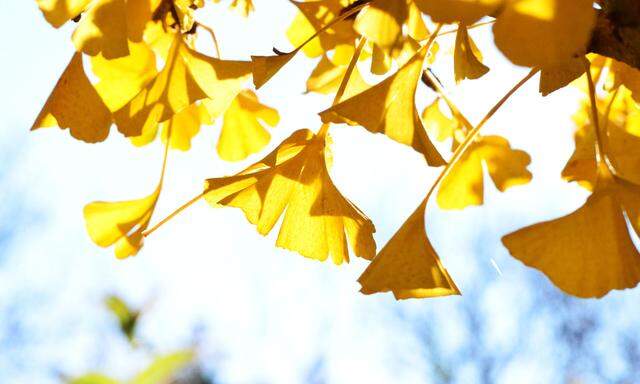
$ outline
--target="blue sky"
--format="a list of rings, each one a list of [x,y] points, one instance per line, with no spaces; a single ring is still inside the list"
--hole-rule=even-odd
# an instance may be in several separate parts
[[[514,147],[527,150],[532,156],[533,183],[500,194],[489,183],[484,207],[442,213],[433,205],[428,224],[432,241],[464,295],[460,297],[397,302],[389,295],[361,296],[356,279],[366,266],[360,259],[342,267],[315,262],[274,247],[275,236],[260,237],[239,211],[196,204],[153,235],[136,258],[116,261],[111,251],[95,247],[85,233],[81,207],[90,201],[130,199],[146,195],[154,188],[163,151],[158,143],[137,149],[114,131],[105,143],[91,146],[74,140],[65,132],[53,128],[30,133],[28,129],[73,52],[69,26],[56,31],[45,22],[33,0],[1,2],[0,27],[2,32],[0,154],[0,290],[0,383],[56,383],[56,374],[77,375],[95,369],[124,378],[144,365],[148,357],[140,351],[131,351],[100,303],[106,294],[118,293],[135,305],[151,304],[141,323],[141,335],[158,353],[190,345],[198,329],[202,364],[224,383],[306,383],[312,370],[329,383],[363,382],[439,383],[434,361],[441,359],[455,374],[454,383],[479,382],[482,374],[477,356],[496,360],[492,381],[506,383],[561,383],[572,356],[585,373],[584,382],[598,382],[588,365],[593,360],[580,349],[569,353],[558,338],[557,325],[566,319],[577,325],[583,313],[596,313],[599,322],[584,348],[593,352],[609,377],[618,377],[628,371],[617,338],[638,331],[637,291],[614,292],[601,301],[564,298],[539,274],[509,257],[499,237],[524,225],[570,212],[583,202],[587,193],[560,180],[560,171],[573,149],[571,115],[578,104],[578,91],[568,88],[544,99],[538,96],[536,81],[526,85],[488,125],[485,132],[506,135]],[[379,249],[420,202],[435,174],[414,151],[358,128],[335,125],[331,130],[335,143],[332,176],[339,189],[372,218],[377,227],[376,239]],[[224,58],[241,58],[289,46],[283,34],[295,10],[287,1],[256,1],[258,12],[247,20],[222,11],[220,15],[203,15],[201,20],[216,27]],[[189,153],[171,152],[165,189],[158,206],[156,220],[200,191],[204,178],[231,174],[263,156],[266,150],[241,163],[223,163],[214,153],[219,126],[203,128]],[[262,102],[280,109],[282,123],[272,130],[271,148],[298,128],[318,128],[317,113],[329,104],[329,98],[301,93],[314,62],[300,55],[258,93]],[[478,120],[527,70],[509,65],[493,47],[487,30],[474,33],[492,71],[484,79],[449,90],[472,122]],[[444,61],[433,68],[446,84],[452,84],[451,63]],[[483,325],[479,330],[468,325],[475,315]],[[426,105],[425,94],[418,101]]]

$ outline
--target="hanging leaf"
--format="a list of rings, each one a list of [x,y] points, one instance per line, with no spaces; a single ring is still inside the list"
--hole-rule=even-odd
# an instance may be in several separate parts
[[[461,209],[473,205],[482,205],[484,201],[484,185],[483,164],[486,164],[489,175],[497,188],[502,192],[513,186],[526,184],[533,178],[527,168],[531,160],[529,155],[524,151],[511,149],[508,141],[500,136],[484,136],[479,138],[469,146],[464,155],[452,166],[451,170],[443,180],[438,191],[437,200],[439,206],[444,209]]]
[[[166,65],[153,81],[122,108],[114,113],[114,117],[120,131],[127,137],[138,136],[158,123],[165,121],[197,101],[208,97],[214,99],[221,97],[228,93],[235,94],[249,75],[249,63],[234,61],[225,61],[208,57],[194,51],[187,47],[180,36],[176,35],[167,57]]]
[[[85,224],[90,237],[97,245],[105,248],[115,245],[115,256],[120,259],[135,255],[143,245],[143,237],[142,233],[148,226],[160,192],[159,186],[151,195],[137,200],[114,202],[93,202],[85,206],[84,211]]]
[[[408,9],[405,1],[391,0],[372,0],[366,8],[359,12],[354,23],[354,29],[361,35],[384,49],[388,49],[398,41],[401,35],[402,27],[407,19],[408,15]]]
[[[90,143],[104,141],[108,135],[112,121],[110,112],[89,80],[85,73],[81,53],[75,53],[58,81],[55,87],[33,125],[32,130],[48,127],[59,127],[63,129],[68,128],[74,138]]]
[[[350,98],[343,101],[320,113],[323,122],[344,123],[351,125],[359,125],[374,133],[383,133],[392,139],[400,143],[411,146],[417,151],[424,155],[429,165],[434,166],[439,166],[445,163],[443,159],[427,135],[425,131],[415,106],[415,94],[422,71],[422,67],[426,56],[427,48],[423,47],[408,62],[393,75],[376,85]]]
[[[264,159],[234,176],[206,180],[205,196],[208,202],[214,205],[231,206],[241,208],[250,222],[256,226],[259,233],[266,236],[284,212],[284,216],[275,246],[295,251],[306,257],[323,261],[330,255],[335,265],[349,260],[347,239],[355,255],[371,260],[375,253],[375,244],[372,235],[375,230],[370,220],[356,207],[339,192],[329,177],[325,152],[325,137],[315,135],[306,129],[295,132]]]
[[[397,299],[420,298],[434,297],[460,294],[459,290],[443,266],[437,254],[426,235],[425,220],[425,213],[427,201],[426,198],[415,211],[376,256],[358,280],[362,287],[361,292],[368,294],[391,291]]]
[[[594,192],[578,210],[560,218],[532,225],[503,237],[503,243],[514,257],[526,264],[543,272],[554,284],[567,293],[580,297],[602,297],[611,290],[635,287],[640,280],[640,256],[631,239],[625,218],[626,213],[638,234],[640,214],[640,187],[613,176],[603,163],[598,169],[598,177]]]
[[[466,26],[459,24],[455,42],[454,59],[454,71],[456,83],[464,79],[477,79],[486,74],[490,69],[482,63],[482,55],[473,40],[469,37]]]

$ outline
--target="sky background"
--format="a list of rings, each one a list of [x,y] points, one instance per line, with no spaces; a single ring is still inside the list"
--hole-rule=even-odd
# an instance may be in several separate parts
[[[0,1],[0,29],[3,49],[0,64],[0,199],[0,383],[57,383],[60,375],[75,376],[93,370],[124,378],[143,368],[150,358],[143,349],[132,350],[101,303],[106,294],[118,294],[135,306],[147,306],[140,325],[140,338],[159,354],[198,343],[200,362],[210,376],[223,383],[395,383],[488,382],[506,383],[623,382],[635,382],[633,347],[639,330],[638,290],[611,293],[602,300],[576,300],[560,294],[544,276],[511,258],[499,242],[502,235],[526,225],[570,212],[583,203],[587,192],[560,179],[560,172],[573,149],[571,116],[579,104],[580,92],[569,87],[543,99],[537,92],[537,77],[521,89],[482,131],[506,136],[514,147],[530,152],[533,182],[500,194],[491,183],[485,185],[485,206],[444,212],[430,203],[429,236],[464,296],[396,302],[390,294],[363,296],[356,281],[367,264],[358,259],[341,266],[313,261],[274,247],[277,231],[262,238],[237,209],[215,209],[199,202],[152,235],[138,256],[120,262],[111,250],[95,247],[85,232],[81,208],[93,200],[127,200],[151,194],[160,171],[162,147],[158,142],[138,149],[114,130],[106,142],[92,146],[72,139],[66,130],[28,130],[73,52],[70,36],[73,25],[56,30],[46,23],[33,0]],[[334,166],[330,173],[337,187],[375,222],[378,250],[420,203],[438,170],[427,168],[417,153],[380,135],[372,135],[359,127],[332,126]],[[280,110],[281,123],[273,129],[270,147],[240,163],[225,163],[215,155],[219,126],[203,127],[189,152],[170,151],[165,185],[152,223],[201,191],[203,179],[232,174],[262,157],[297,128],[319,128],[317,113],[330,105],[327,97],[304,94],[306,78],[316,62],[300,55],[258,93],[261,101]],[[296,10],[285,0],[256,0],[257,12],[245,20],[219,4],[198,18],[216,29],[224,59],[248,59],[250,54],[266,54],[274,46],[287,50],[285,31]],[[471,31],[492,70],[483,79],[453,87],[451,60],[442,60],[433,68],[467,117],[474,123],[528,71],[511,65],[494,49],[487,27]],[[420,111],[430,98],[426,91],[418,97]]]

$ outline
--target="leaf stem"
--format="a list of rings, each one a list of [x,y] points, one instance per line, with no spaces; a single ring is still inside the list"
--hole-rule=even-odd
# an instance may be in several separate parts
[[[468,26],[466,26],[467,30],[468,30],[488,25],[494,24],[496,20],[495,19],[489,21],[476,23]],[[456,28],[451,30],[445,31],[439,34],[438,35],[437,37],[443,36],[456,33],[458,32],[459,28]]]
[[[204,193],[200,193],[200,194],[196,196],[175,210],[170,214],[152,227],[142,232],[142,236],[146,237],[153,233],[160,227],[170,220],[176,216],[184,210],[192,205],[202,198],[204,197]]]
[[[423,72],[433,86],[436,90],[438,94],[445,102],[451,111],[454,117],[460,121],[464,125],[467,130],[467,132],[472,131],[474,127],[447,95],[439,80],[433,75],[430,70],[426,70]]]
[[[364,3],[352,8],[348,11],[340,15],[318,30],[301,44],[293,50],[287,53],[279,51],[274,49],[277,53],[280,52],[280,54],[289,54],[295,52],[299,50],[319,35],[331,27],[357,13],[361,10],[370,4],[366,2]]]
[[[363,37],[360,41],[354,52],[354,53],[341,82],[338,90],[334,98],[332,105],[333,106],[340,102],[345,92],[350,78],[353,72],[356,67],[358,60],[365,45],[367,41],[367,39]]]
[[[366,38],[362,37],[356,49],[342,79],[331,106],[338,104],[341,100],[346,90],[346,88],[353,72],[355,70],[358,60],[363,49],[366,43]],[[328,131],[330,124],[328,123],[323,123],[318,131],[317,136],[324,137]]]
[[[204,24],[200,22],[197,22],[197,25],[202,28],[209,33],[213,41],[215,49],[216,54],[216,58],[220,59],[221,55],[219,45],[217,40],[216,35],[213,29],[207,25]]]
[[[592,120],[595,132],[596,146],[596,158],[597,162],[601,162],[605,160],[606,152],[604,151],[604,147],[601,129],[600,130],[599,115],[597,105],[596,97],[595,84],[591,74],[590,66],[591,64],[589,60],[585,57],[583,61],[586,69],[586,75],[588,86]]]
[[[426,197],[427,201],[441,182],[448,174],[456,163],[462,156],[476,137],[481,129],[515,92],[520,88],[532,77],[540,70],[537,68],[533,68],[530,72],[506,93],[489,111],[483,118],[467,135],[464,140],[457,148],[454,152],[450,160],[431,187]]]

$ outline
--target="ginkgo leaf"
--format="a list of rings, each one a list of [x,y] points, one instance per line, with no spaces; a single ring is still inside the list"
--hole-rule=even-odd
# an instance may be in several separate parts
[[[341,82],[347,70],[347,65],[336,65],[324,55],[307,80],[307,92],[315,92],[323,94],[329,94],[337,91]],[[348,98],[363,91],[369,87],[362,77],[356,66],[350,75],[343,98]]]
[[[618,97],[610,107],[606,122],[607,134],[604,136],[607,160],[615,167],[617,172],[633,182],[640,183],[640,176],[637,171],[640,167],[640,155],[636,149],[640,146],[640,138],[627,130],[633,127],[626,124],[630,112],[628,108],[636,109],[632,100],[630,104],[624,97]],[[562,177],[568,181],[576,181],[584,188],[592,190],[595,184],[597,174],[596,145],[594,129],[590,117],[590,104],[585,100],[578,112],[572,117],[577,127],[575,134],[575,150],[562,171]],[[599,111],[604,111],[607,106],[605,100],[598,100]],[[600,112],[600,118],[604,119],[604,115]]]
[[[458,22],[469,25],[483,17],[491,14],[499,8],[505,0],[413,0],[420,10],[430,16],[434,22],[441,23],[451,23]]]
[[[158,7],[160,0],[37,0],[40,9],[49,23],[58,28],[72,19],[78,21],[78,25],[72,36],[72,40],[77,50],[93,56],[100,53],[106,58],[117,58],[127,56],[129,52],[128,41],[135,42],[141,42],[143,32],[147,24],[151,19],[153,11]]]
[[[122,108],[114,113],[114,117],[120,131],[127,137],[140,135],[150,127],[166,120],[195,102],[208,97],[214,99],[224,96],[228,93],[236,93],[250,74],[250,66],[248,62],[219,60],[201,54],[187,47],[180,36],[176,35],[164,68],[153,80],[128,103]]]
[[[45,18],[50,24],[56,28],[60,27],[68,21],[75,18],[83,12],[94,0],[37,0],[38,5]]]
[[[583,57],[578,57],[554,66],[548,67],[541,70],[540,79],[539,90],[542,95],[545,96],[559,89],[564,87],[584,74],[586,70]]]
[[[540,270],[557,286],[565,292],[580,297],[601,297],[614,289],[624,289],[636,286],[640,280],[640,256],[630,237],[625,214],[629,216],[630,222],[635,223],[637,232],[640,195],[640,187],[636,185],[613,177],[605,165],[600,165],[598,172],[598,181],[593,193],[579,209],[563,217],[529,226],[503,237],[502,241],[512,255],[525,264]]]
[[[250,222],[256,226],[259,233],[266,236],[284,212],[284,216],[275,246],[295,251],[306,257],[323,261],[329,256],[336,265],[349,260],[347,239],[355,255],[371,260],[375,254],[375,243],[372,235],[375,229],[370,220],[356,207],[339,192],[329,177],[325,154],[327,150],[324,135],[314,135],[310,130],[300,130],[295,132],[264,159],[234,176],[207,180],[204,193],[208,202],[215,205],[231,206],[241,208]]]
[[[497,189],[502,192],[511,187],[528,183],[533,175],[526,169],[532,158],[524,151],[511,149],[509,143],[505,138],[498,136],[483,136],[470,145],[463,156],[452,166],[451,170],[443,180],[438,191],[437,200],[439,206],[444,209],[462,209],[471,205],[482,205],[484,201],[484,185],[483,164],[486,164],[488,172]]]
[[[623,85],[630,90],[634,99],[638,103],[640,103],[640,70],[639,70],[619,61],[613,60],[611,67],[611,70],[614,75],[615,79],[615,84]]]
[[[459,290],[442,264],[435,250],[431,244],[426,234],[425,215],[427,200],[425,199],[415,211],[376,256],[358,280],[362,287],[361,292],[367,294],[392,291],[396,299],[421,298],[434,297],[460,294]]]
[[[72,40],[77,50],[92,56],[102,53],[105,58],[117,58],[129,55],[127,28],[127,9],[125,0],[96,0],[93,5],[83,14],[79,24],[72,36]]]
[[[401,35],[402,28],[408,16],[408,10],[406,1],[390,0],[374,0],[369,3],[369,6],[359,12],[354,23],[354,29],[364,37],[383,48],[389,48],[396,43]]]
[[[445,115],[440,108],[440,98],[437,98],[423,110],[421,117],[424,125],[428,133],[439,141],[443,141],[453,136],[455,131],[460,125],[458,120],[454,118]]]
[[[408,12],[407,23],[406,21],[409,36],[418,41],[424,40],[428,38],[430,33],[429,32],[424,21],[421,12],[413,1],[408,4]]]
[[[235,9],[239,11],[245,17],[247,17],[255,8],[253,4],[253,0],[233,0],[230,6],[230,7]]]
[[[151,143],[157,136],[158,131],[161,130],[162,141],[165,143],[169,139],[170,148],[186,151],[191,148],[191,141],[198,133],[202,124],[208,125],[212,123],[211,118],[207,109],[203,104],[192,104],[166,121],[157,125],[150,126],[145,128],[140,136],[130,137],[130,141],[137,146],[142,146]]]
[[[429,165],[434,166],[442,166],[445,162],[427,135],[425,131],[415,106],[415,94],[422,71],[422,67],[426,56],[427,48],[423,47],[402,67],[393,75],[376,85],[354,96],[343,101],[320,113],[323,122],[346,123],[350,125],[359,125],[374,133],[383,133],[397,142],[411,146],[417,151],[424,155]]]
[[[454,71],[456,83],[464,79],[477,79],[483,76],[489,71],[489,68],[482,63],[482,55],[473,40],[469,37],[466,26],[459,24],[457,33],[456,34],[454,54]]]
[[[309,37],[315,35],[324,27],[336,19],[346,4],[340,0],[319,0],[315,1],[290,1],[297,7],[299,11],[292,23],[287,30],[286,34],[292,45],[297,47],[303,45],[302,50],[308,57],[317,57],[341,44],[346,44],[353,45],[356,35],[352,27],[352,22],[346,21],[336,24],[327,29],[325,33],[320,34],[309,42],[304,44]]]
[[[544,67],[555,66],[568,61],[573,57],[585,53],[595,22],[595,11],[592,0],[521,0],[505,2],[504,10],[499,15],[493,27],[495,44],[514,64],[532,67]]]
[[[288,37],[297,48],[290,52],[286,53],[276,51],[276,55],[266,56],[252,56],[252,65],[253,79],[256,89],[260,88],[297,54],[300,50],[304,50],[308,56],[317,57],[324,51],[332,49],[337,45],[347,43],[351,45],[355,42],[356,35],[351,27],[351,23],[344,20],[347,14],[341,14],[342,7],[339,0],[319,0],[315,1],[300,2],[292,1],[299,9],[309,23],[305,23],[299,15],[288,32]]]
[[[161,189],[157,188],[152,194],[146,197],[135,200],[115,202],[93,202],[85,206],[83,211],[87,230],[92,241],[101,247],[109,247],[115,244],[115,256],[121,259],[135,255],[143,245],[143,237],[142,233],[148,226]]]
[[[291,52],[273,55],[271,56],[251,56],[252,60],[252,65],[253,81],[256,89],[258,89],[268,82],[274,75],[296,55],[299,50],[299,48]]]
[[[101,55],[95,56],[91,58],[91,64],[93,72],[100,80],[94,85],[96,90],[104,102],[113,113],[125,105],[149,83],[157,75],[156,64],[156,59],[152,50],[145,43],[129,43],[130,55],[120,58],[108,60]]]
[[[231,161],[239,161],[244,159],[250,155],[258,152],[264,148],[269,142],[271,137],[267,130],[264,128],[264,124],[274,127],[279,123],[280,117],[278,111],[260,103],[256,94],[250,90],[244,90],[238,94],[224,114],[220,137],[217,146],[218,155],[224,160]]]
[[[387,73],[391,69],[392,65],[392,58],[389,51],[387,52],[375,44],[372,44],[371,70],[371,73],[378,75],[383,75]]]
[[[72,136],[80,140],[91,143],[99,142],[105,140],[109,133],[109,129],[112,122],[111,113],[89,80],[84,70],[81,53],[76,53],[61,76],[38,116],[31,129],[33,130],[46,127],[53,127],[68,128]]]

